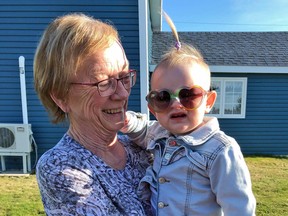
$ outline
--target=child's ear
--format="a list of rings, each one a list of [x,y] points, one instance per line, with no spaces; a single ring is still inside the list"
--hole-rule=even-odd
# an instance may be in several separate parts
[[[217,96],[217,92],[212,90],[212,91],[209,92],[207,98],[206,102],[206,106],[205,113],[209,113],[213,106],[216,100]]]
[[[50,96],[52,99],[63,112],[68,113],[69,111],[69,107],[67,103],[67,100],[61,99],[58,98],[54,93],[50,93]]]
[[[151,108],[148,104],[148,108],[151,113],[156,117],[155,112],[152,107]]]

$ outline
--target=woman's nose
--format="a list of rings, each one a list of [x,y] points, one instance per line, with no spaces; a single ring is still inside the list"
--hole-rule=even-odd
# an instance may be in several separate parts
[[[130,92],[131,89],[129,87],[128,91],[124,86],[124,85],[121,80],[117,80],[117,85],[116,90],[114,94],[115,94],[121,97],[122,98],[127,98],[129,96]]]

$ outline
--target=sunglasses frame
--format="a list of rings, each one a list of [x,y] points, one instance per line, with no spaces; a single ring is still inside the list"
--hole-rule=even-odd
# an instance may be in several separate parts
[[[154,90],[149,92],[149,93],[146,97],[146,101],[148,102],[148,106],[151,111],[160,113],[165,111],[170,107],[173,102],[174,98],[175,99],[183,106],[185,110],[189,110],[189,111],[197,109],[203,102],[204,97],[209,94],[210,91],[208,91],[204,90],[201,86],[195,85],[194,84],[191,88],[183,87],[178,89],[173,93],[168,89]],[[181,90],[185,89],[190,90],[194,88],[197,88],[201,90],[202,92],[201,100],[196,107],[190,108],[188,108],[182,104],[180,97],[179,99],[179,94]],[[170,100],[168,105],[163,109],[158,109],[160,108],[152,105],[150,105],[154,103],[152,103],[151,95],[156,92],[158,94],[162,92],[164,92],[162,91],[168,92],[170,96]]]

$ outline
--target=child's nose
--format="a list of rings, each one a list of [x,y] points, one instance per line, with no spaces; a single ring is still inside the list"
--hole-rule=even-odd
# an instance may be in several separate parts
[[[174,108],[179,109],[180,107],[180,109],[184,108],[180,101],[178,97],[176,97],[172,99],[171,107]]]

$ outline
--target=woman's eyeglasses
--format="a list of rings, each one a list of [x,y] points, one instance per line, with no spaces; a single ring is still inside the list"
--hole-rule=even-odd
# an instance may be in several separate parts
[[[109,96],[115,93],[116,90],[118,85],[118,81],[122,81],[121,82],[126,90],[128,90],[134,86],[136,82],[136,70],[129,70],[129,71],[126,75],[119,78],[111,78],[95,83],[81,83],[74,82],[70,84],[77,85],[79,85],[96,86],[98,90],[100,96],[104,97]]]
[[[148,106],[154,110],[152,111],[159,112],[163,112],[173,103],[173,99],[175,99],[179,101],[183,106],[186,110],[194,110],[198,108],[202,103],[204,96],[208,94],[208,92],[203,89],[199,86],[193,86],[190,88],[183,88],[179,89],[174,93],[168,90],[155,91],[151,91],[146,97],[147,103],[148,101]]]

